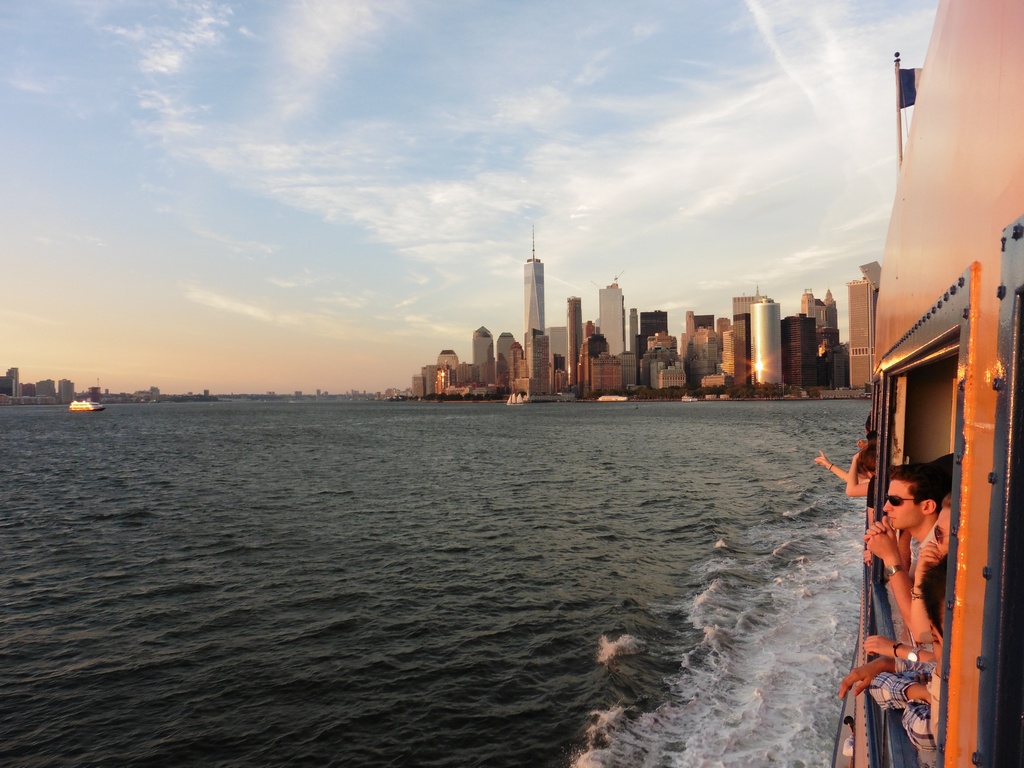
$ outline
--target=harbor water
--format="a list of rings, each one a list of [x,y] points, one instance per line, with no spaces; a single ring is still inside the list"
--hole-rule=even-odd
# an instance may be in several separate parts
[[[830,760],[838,712],[837,683],[850,664],[857,621],[862,501],[847,499],[836,476],[812,464],[819,448],[847,463],[868,412],[866,402],[778,402],[553,404],[287,403],[236,402],[109,406],[105,412],[77,414],[55,407],[0,408],[0,691],[0,764],[10,766],[148,765],[475,766],[818,766]]]

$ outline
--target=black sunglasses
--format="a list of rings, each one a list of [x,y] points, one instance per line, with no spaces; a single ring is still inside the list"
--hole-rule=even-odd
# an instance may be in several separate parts
[[[905,501],[915,501],[915,499],[911,497],[911,498],[900,497],[895,495],[887,495],[886,500],[891,506],[896,507],[900,506]]]

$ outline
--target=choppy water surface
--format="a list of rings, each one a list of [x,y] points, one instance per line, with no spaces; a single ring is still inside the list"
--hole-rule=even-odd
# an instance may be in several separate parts
[[[851,655],[857,616],[858,503],[846,499],[837,480],[811,463],[819,447],[846,461],[866,415],[864,402],[535,405],[319,404],[232,403],[110,407],[102,413],[73,414],[49,407],[0,408],[0,601],[0,763],[7,765],[93,765],[584,766],[821,765],[830,758],[836,713],[835,685]]]

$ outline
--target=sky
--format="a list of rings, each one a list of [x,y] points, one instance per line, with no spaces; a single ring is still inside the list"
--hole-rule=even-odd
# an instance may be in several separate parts
[[[220,2],[216,0],[35,0],[0,5],[0,369],[18,366],[22,382],[64,378],[119,393],[157,386],[164,392],[371,391],[403,387],[444,348],[471,362],[471,334],[481,326],[523,339],[523,265],[534,247],[545,268],[547,325],[564,325],[565,298],[580,296],[585,318],[597,321],[597,291],[617,278],[628,308],[668,311],[671,334],[683,331],[685,311],[731,316],[731,297],[760,291],[780,302],[783,316],[798,313],[803,290],[836,297],[845,341],[847,282],[860,278],[859,264],[880,261],[897,178],[893,53],[900,50],[904,66],[923,66],[937,0],[595,0],[586,3],[551,0],[332,0]]]

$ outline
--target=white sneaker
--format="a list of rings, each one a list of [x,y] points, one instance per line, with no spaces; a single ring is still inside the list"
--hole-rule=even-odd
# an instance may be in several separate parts
[[[852,757],[854,754],[854,740],[853,735],[849,735],[844,742],[842,752],[843,756],[848,757]]]

